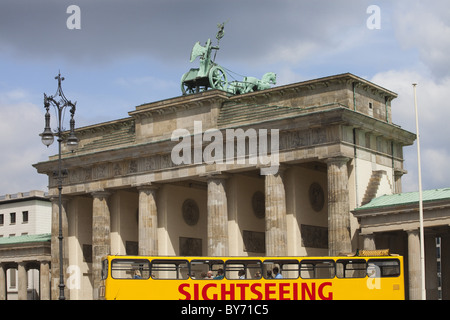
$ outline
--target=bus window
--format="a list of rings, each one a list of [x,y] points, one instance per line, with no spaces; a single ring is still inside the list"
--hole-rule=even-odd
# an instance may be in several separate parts
[[[362,278],[366,277],[367,272],[366,271],[366,261],[363,259],[341,259],[336,262],[336,272],[338,278]]]
[[[279,274],[278,277],[280,279],[297,279],[299,276],[299,262],[296,260],[265,260],[263,266],[263,276],[267,279],[277,279],[277,273]]]
[[[257,260],[227,260],[225,266],[225,277],[230,280],[245,279],[261,279],[262,266],[261,261]]]
[[[335,277],[335,264],[333,260],[302,260],[300,264],[300,274],[301,278],[306,279],[330,279]]]
[[[192,260],[190,266],[191,264],[191,278],[199,280],[204,279],[208,280],[215,279],[219,279],[221,278],[219,270],[223,272],[224,264],[223,260]]]
[[[111,263],[111,272],[112,278],[117,279],[149,279],[149,266],[150,264],[148,260],[144,259],[114,259]]]
[[[165,259],[163,260],[152,260],[151,265],[151,275],[153,279],[187,279],[189,276],[189,266],[188,261],[184,260],[177,260]]]
[[[369,277],[373,277],[377,278],[382,277],[396,277],[400,276],[400,263],[398,259],[372,259],[368,261],[367,273]]]
[[[101,278],[102,280],[106,280],[108,276],[108,260],[106,259],[102,261],[102,265]]]

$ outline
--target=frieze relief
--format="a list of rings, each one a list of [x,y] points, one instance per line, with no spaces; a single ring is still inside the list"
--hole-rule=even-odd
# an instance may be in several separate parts
[[[122,163],[117,163],[113,164],[113,172],[114,176],[121,176],[123,173],[124,172]]]
[[[328,142],[327,128],[316,128],[298,131],[280,132],[280,150],[287,150],[306,147],[318,144],[323,144]]]
[[[69,170],[69,180],[65,179],[64,184],[71,184],[84,183],[92,181],[101,180],[130,175],[155,171],[171,168],[175,166],[171,160],[170,154],[163,155],[158,155],[150,157],[146,157],[139,159],[130,159],[118,162],[97,164]],[[52,187],[56,186],[56,180],[54,181],[50,181],[50,186]]]
[[[138,165],[137,160],[133,160],[135,159],[128,161],[128,174],[133,174],[138,172]]]
[[[98,165],[94,165],[93,170],[93,180],[99,180],[107,178],[110,174],[109,173],[110,170],[107,169],[109,169],[109,165],[107,164],[100,164]]]
[[[69,169],[69,178],[64,180],[64,184],[69,184],[86,183],[92,181],[104,180],[124,176],[155,172],[156,171],[177,167],[181,168],[183,165],[175,165],[172,161],[170,152],[166,154],[160,154],[152,156],[145,156],[141,158],[123,160],[123,161],[99,163],[79,168]],[[313,130],[289,131],[284,131],[280,132],[280,139],[279,143],[280,151],[297,149],[311,146],[315,144],[328,142],[327,128],[318,128]],[[56,181],[49,181],[52,187],[56,186]],[[248,141],[246,144],[246,150],[248,150]]]
[[[287,132],[280,135],[280,149],[289,149],[307,146],[310,145],[310,136],[309,131],[304,130],[306,131],[301,131]]]

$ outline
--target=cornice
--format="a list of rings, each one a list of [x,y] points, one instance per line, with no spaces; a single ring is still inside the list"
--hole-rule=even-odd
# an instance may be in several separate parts
[[[217,90],[210,90],[204,92],[182,96],[145,104],[136,107],[134,111],[130,111],[128,114],[132,117],[136,118],[173,113],[179,110],[184,110],[199,107],[217,104],[220,106],[221,103],[229,99],[229,94],[223,91]]]
[[[81,127],[75,130],[77,136],[81,137],[85,135],[99,133],[111,130],[115,130],[126,127],[130,127],[130,126],[134,125],[134,119],[131,117],[126,117],[128,118],[124,118],[116,120],[100,123],[83,127]]]
[[[334,83],[342,84],[353,85],[373,94],[383,97],[390,101],[398,97],[396,93],[350,73],[344,73],[336,75],[319,78],[300,82],[279,86],[264,90],[230,97],[229,100],[238,103],[242,103],[245,101],[251,102],[256,100],[261,97],[267,98],[274,95],[283,96],[294,93],[297,93],[303,90],[313,90],[322,87],[328,87]]]

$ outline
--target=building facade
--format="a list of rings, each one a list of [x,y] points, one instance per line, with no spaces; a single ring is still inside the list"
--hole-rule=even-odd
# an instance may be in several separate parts
[[[361,247],[358,221],[350,212],[380,194],[401,193],[401,178],[403,174],[403,147],[414,144],[415,135],[392,123],[391,101],[397,97],[395,93],[351,74],[342,74],[235,96],[217,89],[141,105],[128,113],[128,117],[78,129],[79,147],[73,154],[63,149],[63,166],[68,172],[63,188],[64,269],[69,283],[65,295],[71,299],[97,299],[102,257],[107,254],[241,256],[259,255],[280,256],[336,255],[352,252]],[[34,165],[38,172],[49,176],[49,192],[55,218],[58,214],[56,181],[51,177],[57,165],[57,155]],[[52,224],[52,290],[58,290],[57,225]]]
[[[33,190],[35,191],[0,196],[0,300],[19,300],[45,299],[50,298],[50,286],[49,269],[51,254],[50,246],[51,216],[52,212],[51,204],[45,192]]]
[[[360,226],[360,234],[363,239],[365,249],[370,250],[387,248],[405,257],[405,267],[408,275],[405,280],[407,290],[406,297],[412,300],[420,300],[422,296],[420,249],[419,192],[410,192],[406,193],[380,196],[353,211],[354,216],[358,219]],[[450,300],[450,294],[450,239],[450,188],[427,190],[423,191],[423,212],[425,263],[425,286],[426,300]]]

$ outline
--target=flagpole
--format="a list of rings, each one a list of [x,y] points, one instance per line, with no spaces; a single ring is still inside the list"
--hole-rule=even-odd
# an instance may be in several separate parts
[[[415,112],[416,122],[417,144],[418,173],[419,189],[419,212],[420,234],[420,253],[421,275],[421,294],[422,300],[426,300],[426,290],[425,283],[426,285],[425,276],[425,255],[424,240],[423,206],[422,186],[421,169],[420,146],[419,124],[418,119],[418,113],[416,92],[416,88],[417,84],[413,83],[414,93]]]

